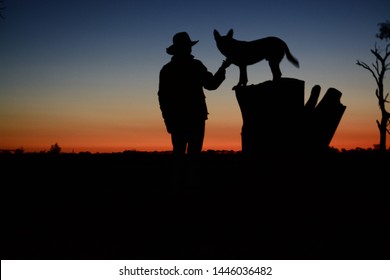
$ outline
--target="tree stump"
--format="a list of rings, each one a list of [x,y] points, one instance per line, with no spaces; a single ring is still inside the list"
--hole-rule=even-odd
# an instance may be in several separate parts
[[[243,120],[243,124],[241,133],[242,145],[242,152],[247,154],[262,153],[269,151],[282,151],[289,150],[296,147],[299,143],[301,133],[304,102],[304,81],[290,78],[283,78],[276,82],[268,81],[256,85],[237,87],[235,89],[237,100],[239,104]]]

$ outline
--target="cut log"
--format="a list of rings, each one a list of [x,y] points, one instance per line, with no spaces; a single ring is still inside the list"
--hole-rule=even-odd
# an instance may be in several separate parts
[[[329,88],[322,99],[312,112],[308,112],[305,115],[305,121],[306,147],[311,150],[324,150],[329,146],[339,124],[346,108],[340,101],[342,94],[341,92],[334,88]]]

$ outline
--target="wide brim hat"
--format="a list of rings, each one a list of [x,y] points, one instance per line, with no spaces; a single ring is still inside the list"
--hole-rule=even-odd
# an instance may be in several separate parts
[[[173,44],[166,49],[167,53],[171,55],[173,55],[180,49],[191,47],[197,43],[198,43],[199,40],[193,41],[191,39],[187,32],[178,32],[180,33],[176,33],[173,37]]]

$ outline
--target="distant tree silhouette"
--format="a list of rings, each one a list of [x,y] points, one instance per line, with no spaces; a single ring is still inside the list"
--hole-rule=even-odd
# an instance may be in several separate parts
[[[390,102],[386,99],[390,96],[388,92],[385,96],[384,93],[384,82],[385,72],[390,69],[390,63],[387,61],[390,56],[390,43],[388,43],[385,48],[385,52],[383,55],[381,50],[376,43],[374,49],[371,49],[371,53],[376,57],[376,61],[370,66],[364,62],[357,60],[357,64],[370,72],[373,76],[377,84],[377,88],[375,94],[378,100],[379,105],[381,112],[381,121],[378,120],[376,121],[380,132],[380,137],[379,150],[385,153],[386,149],[386,134],[389,133],[390,135],[390,113],[386,109],[385,105]],[[378,24],[380,27],[379,33],[377,35],[378,38],[387,40],[390,39],[390,21],[385,21],[387,22]]]
[[[49,151],[47,152],[50,154],[60,154],[61,152],[61,148],[58,144],[58,143],[53,144],[55,145],[51,145],[51,147]]]
[[[19,147],[21,148],[17,148],[15,151],[15,154],[20,154],[18,155],[24,154],[24,148],[23,147]]]
[[[390,39],[390,21],[386,21],[386,22],[377,24],[380,26],[379,34],[378,32],[377,37],[381,39],[381,40],[385,39],[386,41]]]

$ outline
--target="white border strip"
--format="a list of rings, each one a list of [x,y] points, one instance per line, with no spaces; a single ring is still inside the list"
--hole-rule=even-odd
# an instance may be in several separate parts
[[[247,280],[256,279],[279,280],[365,280],[390,280],[390,260],[310,260],[304,261],[290,260],[161,260],[54,260],[1,260],[1,280],[85,280],[89,279],[98,280],[134,280],[189,279],[206,280],[232,279]]]

